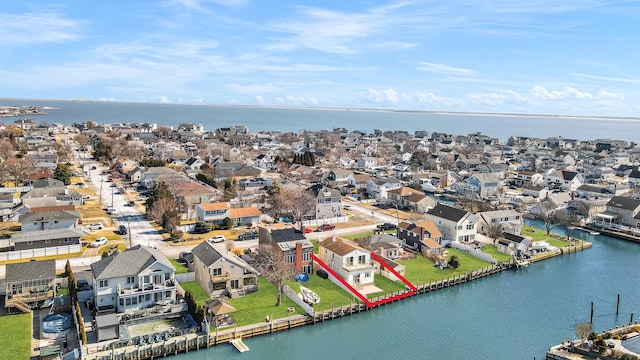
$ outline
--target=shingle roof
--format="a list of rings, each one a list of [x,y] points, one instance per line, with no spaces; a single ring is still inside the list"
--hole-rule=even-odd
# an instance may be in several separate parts
[[[41,212],[25,214],[19,217],[19,221],[20,223],[40,221],[49,221],[72,220],[76,220],[80,218],[79,212],[74,210],[70,211],[66,210],[64,211],[59,211]]]
[[[207,268],[222,258],[221,254],[208,242],[203,242],[198,245],[191,250],[194,256],[202,261]]]
[[[439,203],[435,207],[428,211],[427,214],[453,221],[457,222],[464,217],[468,211],[452,207]]]
[[[6,267],[5,281],[9,282],[21,281],[42,278],[55,278],[56,274],[56,263],[54,259],[46,260],[32,261],[17,263],[7,264]]]
[[[76,228],[67,228],[63,229],[57,229],[34,231],[30,231],[11,235],[12,242],[17,243],[31,241],[38,241],[51,239],[80,238],[83,234],[83,230]]]
[[[340,256],[343,256],[357,250],[368,252],[368,251],[362,248],[346,239],[334,236],[325,239],[321,241],[318,245]]]
[[[606,205],[608,207],[613,207],[631,210],[638,208],[640,205],[640,200],[635,199],[631,198],[618,196],[614,196]]]
[[[109,256],[90,265],[95,279],[104,279],[135,275],[152,265],[153,263],[158,262],[166,266],[171,269],[175,270],[175,268],[169,261],[163,253],[156,249],[140,245],[137,245],[122,252]]]

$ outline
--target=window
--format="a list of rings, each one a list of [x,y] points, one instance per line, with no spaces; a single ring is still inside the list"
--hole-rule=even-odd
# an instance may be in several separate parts
[[[213,275],[216,276],[220,276],[222,273],[222,269],[220,268],[216,268],[212,269],[213,271]]]
[[[291,254],[286,254],[285,257],[285,263],[291,264],[295,263],[295,253]]]
[[[151,294],[145,294],[144,298],[145,300],[146,301],[150,301],[151,299]]]
[[[364,273],[364,277],[367,278],[369,278],[371,274],[369,272],[365,272],[367,273]]]
[[[124,306],[124,299],[122,298],[120,298],[119,301],[120,306]]]
[[[474,228],[474,224],[468,224],[466,228],[468,230],[472,230]]]
[[[146,284],[148,284],[150,279],[151,278],[147,275],[146,274],[143,278],[143,282]]]
[[[135,283],[135,278],[132,276],[127,276],[126,279],[126,284],[131,284]]]
[[[99,285],[97,285],[101,288],[107,287],[108,285],[108,280],[99,280]]]
[[[361,264],[365,264],[366,262],[366,257],[365,255],[362,255],[358,256],[358,263]]]
[[[45,239],[45,243],[48,244],[52,243],[51,242],[51,240],[49,239]]]
[[[306,261],[311,261],[311,253],[309,252],[303,252],[302,255],[302,261],[308,262]]]

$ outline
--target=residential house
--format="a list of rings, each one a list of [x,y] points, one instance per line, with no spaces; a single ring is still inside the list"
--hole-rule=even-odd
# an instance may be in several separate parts
[[[371,178],[367,183],[367,192],[370,198],[379,199],[388,199],[388,194],[387,196],[388,191],[402,187],[402,183],[398,179],[394,178]]]
[[[348,176],[347,185],[351,187],[355,190],[358,191],[362,190],[366,190],[368,182],[372,179],[372,175],[366,174],[353,173]]]
[[[324,184],[330,187],[335,188],[346,185],[348,184],[349,176],[353,175],[353,171],[346,169],[330,169],[326,174],[323,179]]]
[[[402,240],[404,245],[409,248],[420,252],[426,255],[428,254],[441,255],[443,251],[442,240],[442,234],[434,222],[429,220],[423,220],[415,223],[401,222],[398,226],[398,239]]]
[[[40,249],[59,246],[65,246],[77,244],[80,244],[80,239],[83,234],[82,228],[62,228],[60,229],[55,229],[35,231],[28,231],[15,234],[12,234],[10,239],[11,249],[15,251],[23,250]]]
[[[18,220],[21,226],[21,231],[24,233],[32,231],[50,230],[57,229],[74,229],[80,227],[80,215],[78,211],[72,210],[63,210],[61,211],[46,211],[21,215]]]
[[[361,170],[372,170],[378,167],[378,158],[369,156],[363,156],[357,159],[357,168]]]
[[[514,255],[519,256],[529,252],[529,247],[530,243],[528,239],[524,236],[506,232],[502,233],[502,237],[497,240],[496,247],[499,251],[510,255]]]
[[[416,190],[409,187],[404,186],[400,188],[387,191],[387,199],[401,209],[408,209],[417,212],[422,213],[426,212],[428,208],[435,206],[435,200],[425,195],[423,191]]]
[[[583,175],[579,173],[574,171],[560,170],[551,170],[546,174],[545,181],[546,185],[550,188],[554,189],[558,189],[571,192],[576,190],[579,186],[585,183]]]
[[[173,304],[176,300],[175,268],[163,253],[157,249],[140,245],[136,246],[103,258],[91,264],[91,269],[93,276],[93,288],[95,300],[95,305],[99,311],[104,310],[114,310],[119,313],[147,308],[157,304]]]
[[[501,231],[514,234],[521,234],[522,229],[524,222],[522,215],[517,210],[497,210],[495,211],[487,211],[476,214],[478,218],[478,232],[484,235],[488,235],[491,227],[497,224],[501,224]]]
[[[272,186],[272,180],[269,178],[255,177],[250,178],[246,178],[238,180],[238,185],[241,190],[261,189]]]
[[[257,283],[258,271],[234,254],[224,254],[215,249],[212,243],[207,241],[201,243],[192,249],[193,259],[193,264],[195,272],[195,280],[211,297],[222,296],[228,296],[235,297],[242,296],[248,292],[257,291]]]
[[[530,171],[521,171],[517,173],[516,172],[514,184],[518,186],[542,186],[544,183],[544,178],[542,174],[536,172]]]
[[[311,274],[313,271],[313,262],[311,258],[314,246],[305,236],[302,232],[290,226],[281,224],[267,225],[258,226],[259,232],[259,249],[270,248],[281,252],[285,263],[290,265],[296,273],[302,273]]]
[[[485,199],[498,195],[500,187],[500,182],[497,174],[485,173],[482,174],[474,174],[463,180],[455,183],[451,187],[451,189],[462,195],[477,195]]]
[[[72,205],[79,206],[83,205],[83,199],[82,194],[77,191],[68,189],[64,187],[37,187],[39,188],[34,188],[23,194],[21,198],[24,205],[31,207],[52,206],[67,205],[71,204]]]
[[[430,220],[434,222],[441,233],[443,240],[457,241],[466,243],[475,241],[477,229],[476,228],[478,220],[475,215],[465,210],[438,203],[434,208],[428,211],[425,215],[425,220]]]
[[[226,217],[230,219],[233,225],[249,225],[253,226],[259,224],[261,213],[257,207],[237,208],[231,208],[229,203],[225,202],[217,202],[215,203],[208,203],[198,204],[195,206],[196,220],[207,222],[217,225],[224,225]]]
[[[340,192],[338,190],[332,189],[320,184],[316,184],[309,188],[315,199],[315,208],[313,211],[313,215],[315,219],[326,219],[335,218],[341,216],[341,201],[342,197]]]
[[[376,267],[371,259],[371,252],[344,238],[334,236],[324,239],[318,243],[318,257],[347,283],[357,289],[361,289],[365,286],[374,284],[374,279]]]
[[[527,185],[522,188],[522,195],[526,196],[530,196],[538,199],[542,199],[546,198],[550,191],[546,188],[544,188],[541,186]]]
[[[617,228],[621,226],[640,227],[640,200],[632,198],[619,196],[615,196],[607,202],[605,211],[597,214],[593,223],[599,226]]]
[[[393,260],[399,257],[404,254],[403,245],[403,241],[397,237],[384,233],[378,233],[370,236],[368,246],[373,252],[385,258]]]
[[[5,275],[5,307],[8,308],[14,307],[26,312],[31,310],[30,305],[46,300],[54,298],[56,290],[55,288],[56,272],[56,260],[51,259],[47,260],[41,260],[6,264]]]

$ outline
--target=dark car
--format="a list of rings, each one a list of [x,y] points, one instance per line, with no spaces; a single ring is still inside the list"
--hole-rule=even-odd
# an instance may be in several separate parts
[[[117,233],[121,235],[126,235],[128,232],[128,230],[126,226],[124,225],[119,225]]]
[[[251,232],[246,232],[239,235],[238,238],[239,241],[247,240],[256,239],[259,237],[259,233],[256,231],[249,231]]]
[[[84,279],[79,279],[77,282],[77,291],[84,291],[91,290],[92,288],[88,281]]]
[[[326,279],[330,276],[329,275],[325,270],[320,269],[316,271],[316,274],[320,277],[324,279]]]
[[[392,230],[396,229],[396,225],[391,223],[383,223],[385,224],[381,224],[377,225],[377,229],[380,230],[384,231],[387,230]]]
[[[320,225],[317,229],[317,231],[321,232],[324,231],[330,231],[335,229],[335,225],[329,224],[322,224],[324,225]]]

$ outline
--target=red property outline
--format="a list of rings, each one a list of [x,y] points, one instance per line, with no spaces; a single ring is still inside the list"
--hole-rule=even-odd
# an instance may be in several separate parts
[[[380,263],[383,267],[391,272],[412,290],[391,297],[372,302],[354,288],[343,279],[334,271],[320,259],[315,254],[311,254],[311,258],[325,270],[331,274],[336,279],[362,301],[365,303],[368,308],[374,307],[405,298],[414,295],[417,291],[416,286],[411,283],[390,266],[378,255],[372,252],[371,257]]]

